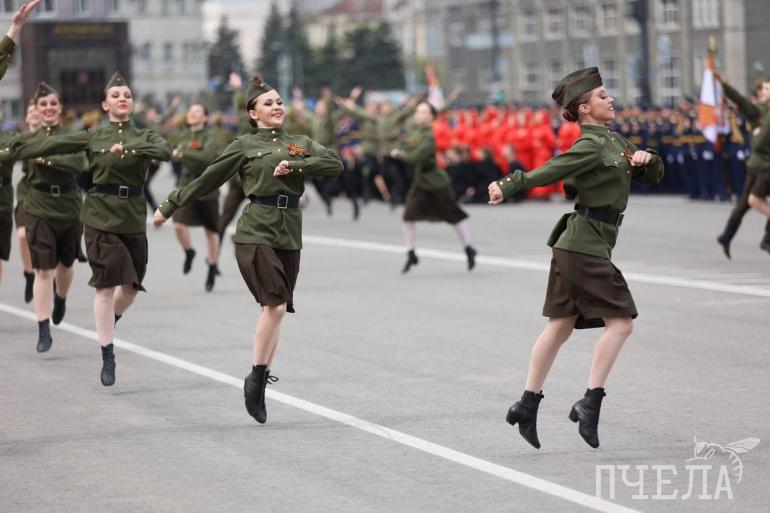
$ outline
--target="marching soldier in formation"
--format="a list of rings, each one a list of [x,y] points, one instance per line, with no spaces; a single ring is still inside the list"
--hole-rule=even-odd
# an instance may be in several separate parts
[[[610,260],[628,200],[632,179],[658,184],[663,174],[663,164],[656,152],[640,150],[623,137],[604,126],[615,120],[614,99],[607,94],[597,68],[588,68],[566,75],[551,95],[562,108],[565,119],[580,122],[581,136],[570,149],[528,173],[518,171],[489,185],[490,204],[497,205],[517,192],[563,180],[567,198],[576,200],[575,211],[561,217],[547,243],[554,249],[543,315],[549,319],[545,329],[535,343],[532,351],[525,389],[521,399],[512,406],[507,415],[507,423],[518,424],[520,433],[533,447],[540,448],[536,425],[539,405],[543,397],[542,386],[561,346],[575,329],[605,327],[604,331],[596,344],[585,396],[574,404],[569,413],[569,420],[579,423],[579,435],[593,448],[599,447],[598,424],[605,382],[622,347],[632,330],[632,319],[637,316],[636,306],[623,276]]]
[[[138,292],[145,290],[141,283],[145,275],[148,255],[146,232],[146,208],[142,190],[148,164],[153,160],[170,160],[172,147],[160,136],[150,129],[138,129],[131,119],[134,103],[131,89],[122,75],[117,71],[105,87],[105,98],[101,106],[110,119],[109,125],[73,133],[47,137],[43,139],[16,144],[10,151],[31,158],[86,152],[94,184],[87,194],[80,213],[80,220],[83,224],[87,255],[92,274],[89,284],[95,288],[94,310],[96,329],[102,353],[101,383],[106,387],[115,384],[114,326],[134,301]]]
[[[30,162],[25,160],[22,164],[22,178],[17,182],[16,193],[16,206],[14,210],[14,221],[17,231],[17,237],[19,244],[19,250],[22,262],[25,281],[25,286],[24,297],[25,303],[30,303],[33,298],[34,279],[35,275],[32,265],[32,260],[28,243],[25,224],[25,203],[30,187],[29,180]],[[30,100],[25,119],[25,127],[26,131],[31,133],[37,131],[41,124],[40,117],[37,112],[34,100]]]
[[[277,92],[256,75],[247,93],[245,106],[254,131],[240,136],[192,183],[171,193],[155,213],[154,221],[156,225],[162,224],[178,209],[218,188],[236,174],[240,174],[244,191],[250,201],[238,222],[235,238],[237,263],[247,286],[262,309],[256,325],[252,370],[244,382],[245,405],[249,414],[259,423],[266,423],[265,386],[277,378],[270,375],[270,367],[277,347],[281,323],[286,312],[294,312],[294,290],[299,269],[302,240],[302,215],[298,204],[303,191],[306,176],[338,177],[342,170],[342,164],[336,154],[307,136],[287,134],[283,128],[285,113],[283,101]]]

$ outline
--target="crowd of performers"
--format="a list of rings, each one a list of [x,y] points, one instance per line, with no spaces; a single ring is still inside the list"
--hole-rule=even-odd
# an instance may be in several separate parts
[[[296,88],[289,105],[258,75],[236,94],[239,113],[232,131],[201,102],[191,102],[171,132],[178,100],[161,115],[152,108],[135,115],[134,91],[118,71],[105,86],[100,115],[67,122],[61,95],[46,82],[37,84],[21,131],[0,133],[0,259],[8,260],[14,218],[26,282],[25,301],[33,303],[38,322],[37,352],[49,352],[53,342],[50,325],[63,321],[75,260],[88,261],[94,293],[94,318],[102,355],[101,384],[111,387],[116,381],[114,329],[143,289],[148,260],[147,203],[153,210],[156,227],[171,219],[183,253],[183,273],[190,272],[196,252],[191,245],[189,227],[202,226],[206,235],[206,291],[215,287],[222,234],[245,201],[233,240],[239,271],[261,311],[256,323],[252,369],[243,382],[246,410],[258,423],[266,422],[265,387],[277,379],[270,371],[285,314],[292,313],[302,245],[302,205],[306,182],[315,185],[331,215],[332,197],[341,192],[352,202],[354,220],[359,218],[362,202],[378,197],[395,206],[404,202],[402,221],[407,252],[403,273],[419,263],[416,248],[416,222],[441,220],[453,226],[472,270],[477,256],[461,201],[483,201],[494,205],[527,197],[548,198],[559,194],[575,202],[574,210],[560,218],[548,239],[553,255],[543,314],[549,321],[533,347],[524,393],[508,412],[507,419],[533,447],[541,447],[535,426],[544,382],[557,353],[574,329],[604,328],[595,347],[585,396],[574,404],[568,415],[590,447],[598,447],[598,423],[605,382],[638,313],[628,286],[611,257],[631,191],[687,192],[691,197],[708,200],[741,197],[719,241],[728,257],[730,241],[748,207],[753,207],[770,217],[767,201],[770,154],[770,79],[759,80],[753,101],[725,83],[725,92],[737,107],[731,116],[732,133],[716,148],[698,132],[687,101],[677,109],[616,111],[597,68],[587,68],[567,75],[552,93],[558,109],[534,109],[490,106],[482,109],[454,108],[455,93],[441,110],[421,97],[410,97],[398,108],[389,101],[358,103],[360,87],[340,98],[327,89],[311,108]],[[0,47],[0,79],[14,50],[19,29],[39,0],[21,7]],[[149,182],[164,161],[173,162],[178,188],[157,204]],[[21,170],[14,208],[13,169]],[[221,214],[219,189],[229,184]]]

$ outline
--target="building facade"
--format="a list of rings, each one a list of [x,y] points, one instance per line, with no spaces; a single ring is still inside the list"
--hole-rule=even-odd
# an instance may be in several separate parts
[[[698,92],[707,55],[709,37],[715,38],[718,46],[717,65],[736,86],[745,91],[758,73],[770,70],[770,55],[766,50],[770,41],[768,0],[385,0],[384,15],[390,19],[405,53],[405,61],[414,65],[431,62],[446,82],[463,85],[467,101],[478,102],[504,96],[507,100],[534,103],[549,103],[551,90],[558,79],[571,70],[594,65],[600,67],[609,92],[625,103],[637,103],[641,96],[642,31],[635,11],[641,1],[647,9],[646,25],[651,99],[654,104],[669,105]]]
[[[45,0],[28,23],[75,22],[89,23],[108,22],[123,22],[127,23],[130,61],[130,70],[123,70],[130,78],[136,96],[150,98],[156,102],[162,103],[175,94],[194,95],[207,88],[207,45],[203,37],[202,0]],[[22,111],[23,99],[29,95],[22,92],[23,83],[36,82],[39,77],[29,77],[23,80],[22,73],[25,68],[22,62],[21,52],[17,52],[10,70],[0,85],[0,98],[7,116],[18,117]],[[0,3],[0,24],[6,27],[22,0],[6,0]]]

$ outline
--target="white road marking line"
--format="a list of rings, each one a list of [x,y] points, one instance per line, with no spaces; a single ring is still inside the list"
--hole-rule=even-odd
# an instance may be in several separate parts
[[[770,289],[695,279],[634,272],[623,272],[627,281],[683,288],[770,298]],[[303,235],[303,241],[306,243],[332,247],[338,247],[387,253],[404,254],[406,250],[403,246],[396,245],[314,235]],[[517,269],[548,271],[550,267],[550,263],[514,259],[510,258],[479,255],[476,259],[477,264]],[[466,257],[464,253],[424,248],[418,248],[418,256],[447,261],[460,262],[466,262]]]
[[[634,510],[591,495],[586,494],[552,482],[439,445],[360,418],[282,393],[268,389],[265,394],[273,400],[284,404],[366,432],[444,459],[520,485],[597,511],[611,513],[640,513]],[[227,385],[242,389],[243,380],[197,364],[126,341],[115,338],[113,344],[119,348]],[[98,341],[97,332],[64,322],[52,328],[71,333],[93,341]],[[35,321],[37,317],[32,313],[0,302],[0,311],[25,319]]]

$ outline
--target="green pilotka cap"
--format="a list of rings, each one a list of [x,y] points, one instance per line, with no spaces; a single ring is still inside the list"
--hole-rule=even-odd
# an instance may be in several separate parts
[[[128,83],[121,73],[119,71],[115,71],[105,87],[105,92],[112,87],[120,86],[124,86],[128,87]]]
[[[33,101],[37,102],[39,98],[53,94],[59,96],[59,93],[49,84],[43,81],[42,81],[37,84],[33,97]]]
[[[246,95],[246,107],[255,98],[261,95],[274,89],[274,88],[264,82],[260,75],[256,74],[252,78],[251,82],[247,90]]]
[[[603,85],[602,78],[597,67],[590,67],[573,72],[564,77],[557,85],[552,94],[552,97],[560,106],[565,107],[585,93],[597,88]]]

